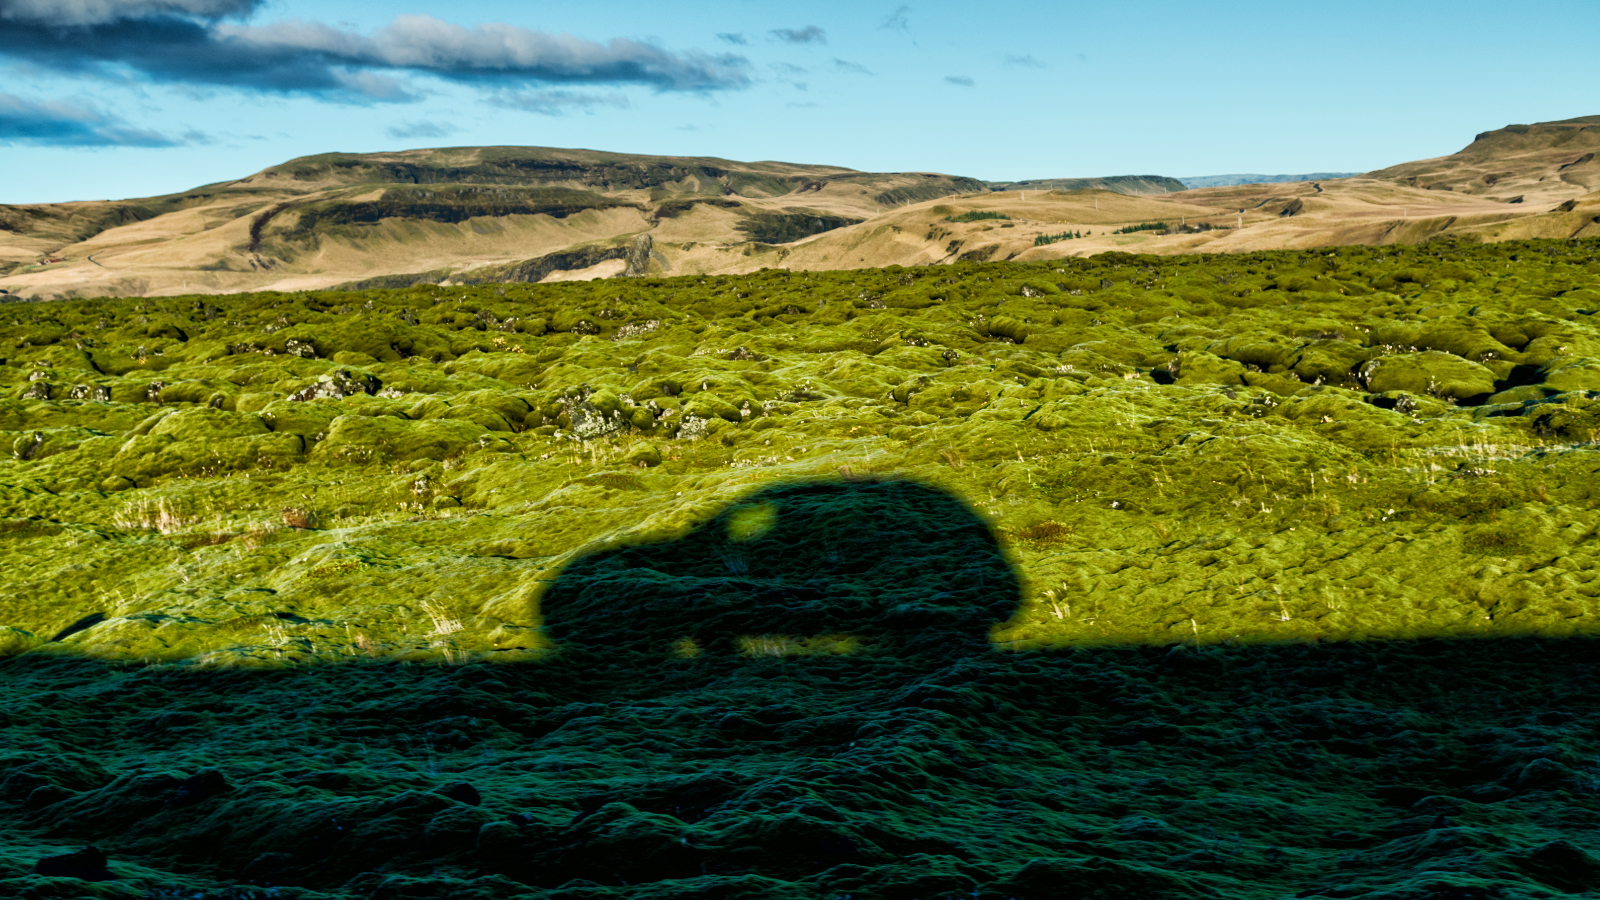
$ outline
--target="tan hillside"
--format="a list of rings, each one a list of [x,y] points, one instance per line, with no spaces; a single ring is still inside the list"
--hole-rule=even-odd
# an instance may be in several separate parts
[[[1117,179],[1083,179],[1089,190],[996,190],[974,179],[931,173],[864,173],[838,167],[515,147],[458,148],[378,154],[329,154],[294,160],[230,183],[144,200],[0,207],[0,288],[21,299],[196,293],[584,279],[629,274],[741,273],[767,267],[815,270],[1087,255],[1110,251],[1167,254],[1420,242],[1449,235],[1482,240],[1600,237],[1600,116],[1490,131],[1454,155],[1330,181],[1240,185],[1141,195]]]
[[[558,273],[621,260],[634,236],[643,234],[737,243],[751,240],[784,243],[918,201],[984,189],[980,181],[931,173],[863,173],[839,167],[638,155],[540,148],[493,147],[411,151],[382,154],[329,154],[297,159],[241,179],[178,194],[138,200],[0,207],[0,288],[25,298],[313,288],[422,270],[435,282],[455,272],[555,258],[532,268]]]
[[[1600,161],[1595,160],[1600,148],[1600,115],[1532,125],[1513,125],[1480,134],[1467,148],[1449,156],[1408,163],[1369,173],[1364,177],[1403,183],[1411,186],[1490,197],[1507,202],[1549,205],[1600,190]]]
[[[1531,238],[1600,237],[1600,192],[1544,210],[1451,192],[1431,191],[1363,178],[1315,183],[1235,186],[1142,197],[1095,191],[963,195],[892,211],[864,222],[781,247],[698,248],[684,261],[690,271],[747,271],[765,266],[815,270],[848,267],[950,263],[960,260],[1043,259],[1117,251],[1163,255],[1348,245],[1411,244],[1449,235],[1490,241]],[[947,221],[971,210],[1009,215],[1009,220]],[[1169,229],[1114,233],[1142,223],[1165,223]],[[1083,236],[1037,246],[1037,240],[1073,231]]]

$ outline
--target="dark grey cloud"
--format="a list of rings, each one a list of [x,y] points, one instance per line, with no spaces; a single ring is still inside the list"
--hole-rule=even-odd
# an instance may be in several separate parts
[[[887,16],[880,25],[880,29],[896,31],[909,34],[909,14],[912,8],[903,4]]]
[[[717,33],[716,37],[726,43],[743,46],[748,45],[749,41],[743,33]]]
[[[459,131],[455,126],[449,123],[421,120],[402,122],[387,129],[387,133],[392,137],[398,139],[414,139],[418,138],[437,139],[446,137]]]
[[[1046,64],[1029,55],[1008,55],[1005,59],[1005,63],[1010,66],[1029,68],[1037,68],[1042,69],[1047,67]]]
[[[92,108],[57,102],[36,103],[5,93],[0,93],[0,145],[19,144],[64,147],[176,147],[180,142],[155,133],[131,127],[121,120]],[[191,142],[205,142],[204,136],[193,132],[185,138]]]
[[[812,24],[800,29],[785,28],[772,30],[770,33],[774,39],[793,44],[827,44],[825,30]]]
[[[0,0],[0,20],[31,22],[60,26],[98,24],[163,16],[191,17],[215,22],[227,18],[246,18],[262,6],[262,0]]]
[[[973,79],[967,76],[957,76],[953,75],[944,77],[944,81],[950,84],[965,87],[973,87],[975,83]]]
[[[489,102],[498,107],[553,116],[564,115],[573,111],[592,112],[601,107],[627,108],[629,103],[626,97],[620,94],[598,94],[561,90],[541,90],[535,91],[501,92],[490,98]]]
[[[842,72],[854,74],[872,74],[870,70],[863,65],[845,60],[835,57],[832,61],[836,70]]]
[[[272,93],[309,95],[349,102],[404,102],[418,98],[397,76],[424,74],[454,81],[501,87],[524,85],[645,85],[660,91],[706,91],[741,88],[749,84],[748,63],[743,57],[692,52],[675,53],[646,42],[622,39],[602,43],[564,34],[550,34],[498,23],[465,28],[427,16],[404,15],[370,36],[297,19],[257,26],[227,22],[223,18],[248,12],[258,0],[100,0],[99,6],[74,13],[80,20],[57,22],[39,19],[42,0],[0,0],[0,55],[59,71],[116,76],[126,69],[157,83],[224,87]],[[120,15],[115,19],[93,20],[94,15]],[[96,0],[68,0],[90,5]]]

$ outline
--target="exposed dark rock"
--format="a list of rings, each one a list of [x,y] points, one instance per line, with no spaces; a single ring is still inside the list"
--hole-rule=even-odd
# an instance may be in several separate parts
[[[478,790],[472,784],[462,781],[450,783],[437,789],[435,792],[470,806],[477,806],[481,804],[482,798]]]
[[[638,277],[646,274],[651,260],[653,249],[653,238],[647,233],[643,233],[636,236],[631,242],[625,252],[626,267],[623,273],[623,277]]]
[[[86,881],[102,881],[113,880],[117,877],[108,871],[106,855],[94,846],[89,846],[73,853],[42,858],[34,866],[34,873],[42,876],[74,878]]]
[[[199,771],[182,781],[169,799],[168,806],[179,808],[196,805],[211,797],[228,792],[231,788],[223,774],[214,768],[207,768]]]

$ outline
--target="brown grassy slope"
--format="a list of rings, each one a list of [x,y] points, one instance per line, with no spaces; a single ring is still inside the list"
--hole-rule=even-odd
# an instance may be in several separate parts
[[[1452,155],[1408,163],[1368,173],[1363,177],[1402,183],[1431,190],[1458,192],[1508,201],[1521,196],[1526,204],[1553,205],[1600,189],[1600,115],[1532,125],[1514,125],[1480,134],[1469,146]]]
[[[947,263],[962,259],[1042,259],[1119,250],[1163,254],[1419,242],[1448,234],[1490,240],[1591,236],[1599,229],[1600,116],[1488,131],[1459,153],[1333,181],[1219,187],[1139,197],[1104,190],[988,192],[976,181],[929,173],[863,173],[836,167],[531,148],[455,148],[380,154],[327,154],[292,161],[234,182],[165,197],[109,204],[0,207],[0,287],[29,298],[311,289],[400,275],[433,281],[499,279],[544,256],[563,257],[548,279],[608,277],[621,273],[620,249],[641,233],[653,238],[652,274],[735,273],[775,267],[816,270]],[[497,211],[448,222],[418,211],[415,204],[469,202],[532,190],[578,197],[595,208],[551,214]],[[785,215],[862,221],[810,236],[753,239],[751,223]],[[1123,226],[1153,221],[1215,227],[1201,233],[1110,233]],[[398,213],[342,223],[328,214],[364,205]],[[1010,221],[948,222],[950,216],[970,209],[1004,213]],[[1035,239],[1064,232],[1087,235],[1038,247]]]
[[[620,245],[636,234],[658,228],[696,240],[742,241],[739,227],[756,214],[801,214],[861,219],[894,207],[981,186],[980,182],[933,173],[865,173],[839,167],[534,148],[484,147],[369,154],[328,154],[297,159],[233,182],[171,196],[118,202],[0,207],[0,277],[0,288],[34,297],[301,289],[396,273],[481,268],[590,245]],[[455,221],[406,210],[420,203],[515,200],[530,190],[577,195],[598,208],[573,214],[495,211]],[[400,210],[379,220],[295,230],[308,216],[365,204]],[[685,233],[685,221],[705,226]],[[706,208],[733,213],[704,216]]]
[[[1226,187],[1138,198],[1098,191],[1029,193],[1024,201],[1018,192],[966,195],[900,209],[852,226],[782,247],[693,245],[680,254],[677,247],[656,245],[680,271],[735,273],[770,267],[817,270],[851,267],[948,263],[963,259],[1047,259],[1119,251],[1160,255],[1353,245],[1411,244],[1449,235],[1491,240],[1593,236],[1600,228],[1600,192],[1554,207],[1504,204],[1485,197],[1421,189],[1363,178],[1327,182]],[[1212,225],[1216,230],[1194,233],[1115,233],[1122,225],[1162,221],[1174,226]],[[1010,216],[1010,221],[947,222],[948,215],[970,210],[997,212]],[[1074,231],[1088,236],[1036,247],[1036,237]]]

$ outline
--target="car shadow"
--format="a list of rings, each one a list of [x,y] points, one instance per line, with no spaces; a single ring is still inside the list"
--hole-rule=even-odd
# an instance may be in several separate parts
[[[565,651],[579,653],[726,656],[739,651],[739,639],[755,636],[816,637],[841,634],[861,641],[875,653],[957,656],[987,650],[992,627],[1010,618],[1021,605],[1019,577],[985,521],[953,494],[920,482],[897,478],[821,480],[781,483],[740,499],[686,535],[670,541],[615,548],[582,557],[569,564],[545,592],[540,605],[546,631]]]

